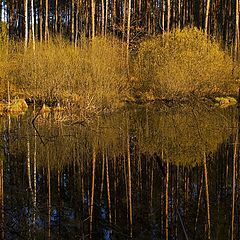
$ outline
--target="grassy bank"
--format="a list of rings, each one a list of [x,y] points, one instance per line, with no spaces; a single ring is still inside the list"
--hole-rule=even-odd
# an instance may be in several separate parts
[[[194,96],[230,95],[236,93],[237,89],[236,79],[240,76],[239,69],[228,54],[221,49],[218,43],[206,37],[201,30],[187,28],[183,30],[177,30],[171,33],[152,38],[141,42],[137,51],[133,53],[129,62],[126,58],[126,46],[121,42],[112,38],[97,38],[93,40],[82,40],[80,46],[76,48],[67,41],[59,38],[53,39],[47,43],[37,43],[34,51],[31,46],[25,51],[22,43],[1,42],[0,65],[1,76],[0,81],[0,97],[7,102],[9,91],[11,99],[23,98],[29,101],[35,100],[52,105],[59,103],[70,108],[76,108],[86,111],[99,113],[104,110],[111,110],[118,109],[127,101],[145,101],[163,99],[173,99]]]

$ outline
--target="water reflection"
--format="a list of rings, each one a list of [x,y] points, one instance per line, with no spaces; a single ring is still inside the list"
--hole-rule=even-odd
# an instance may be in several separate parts
[[[2,239],[151,239],[239,239],[239,173],[237,119],[237,112],[235,108],[221,109],[213,108],[204,104],[193,103],[180,105],[155,107],[147,106],[129,109],[123,112],[98,118],[86,125],[75,123],[70,125],[58,120],[59,116],[50,115],[46,118],[39,116],[35,122],[36,130],[32,124],[32,114],[13,119],[1,119],[0,190],[0,222]]]

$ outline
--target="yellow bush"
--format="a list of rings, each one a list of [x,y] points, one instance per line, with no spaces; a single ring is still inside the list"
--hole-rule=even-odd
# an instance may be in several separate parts
[[[47,43],[37,43],[35,52],[30,48],[25,52],[18,48],[9,53],[9,57],[8,66],[6,70],[5,78],[8,78],[13,86],[17,87],[17,91],[25,94],[25,97],[36,97],[44,99],[64,99],[66,95],[69,100],[69,96],[80,96],[82,101],[80,105],[88,107],[90,105],[96,108],[110,108],[114,107],[121,101],[128,90],[126,66],[126,61],[122,49],[122,43],[114,39],[101,38],[97,38],[92,41],[86,42],[80,47],[75,48],[71,43],[58,39],[54,39]]]
[[[141,92],[152,90],[157,97],[172,97],[177,95],[200,94],[206,94],[219,93],[226,94],[234,90],[234,80],[232,75],[233,63],[231,57],[226,54],[214,40],[209,40],[203,32],[195,28],[186,28],[182,30],[178,30],[162,36],[153,38],[143,42],[140,46],[138,54],[138,60],[136,63],[136,75],[140,81],[141,85]]]

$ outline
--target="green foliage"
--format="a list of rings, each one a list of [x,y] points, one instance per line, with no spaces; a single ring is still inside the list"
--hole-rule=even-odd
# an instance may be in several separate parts
[[[140,44],[138,55],[138,59],[135,65],[135,73],[140,83],[140,87],[139,89],[142,93],[152,91],[156,98],[167,98],[180,95],[178,96],[193,94],[206,94],[221,93],[226,94],[234,90],[234,80],[232,76],[233,62],[231,58],[225,52],[221,50],[219,45],[214,41],[206,37],[203,32],[195,28],[186,28],[182,30],[177,30],[168,34],[147,40]]]

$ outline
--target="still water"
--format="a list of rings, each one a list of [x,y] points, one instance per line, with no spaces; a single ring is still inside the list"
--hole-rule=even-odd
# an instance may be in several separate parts
[[[99,117],[86,123],[79,121],[69,121],[63,113],[55,113],[48,116],[38,116],[33,126],[32,121],[34,117],[30,110],[24,116],[0,118],[0,144],[1,148],[0,163],[0,217],[1,239],[187,239],[192,240],[203,239],[240,239],[239,196],[240,183],[238,149],[238,115],[236,107],[222,109],[203,103],[186,103],[174,105],[132,107],[120,112]]]

